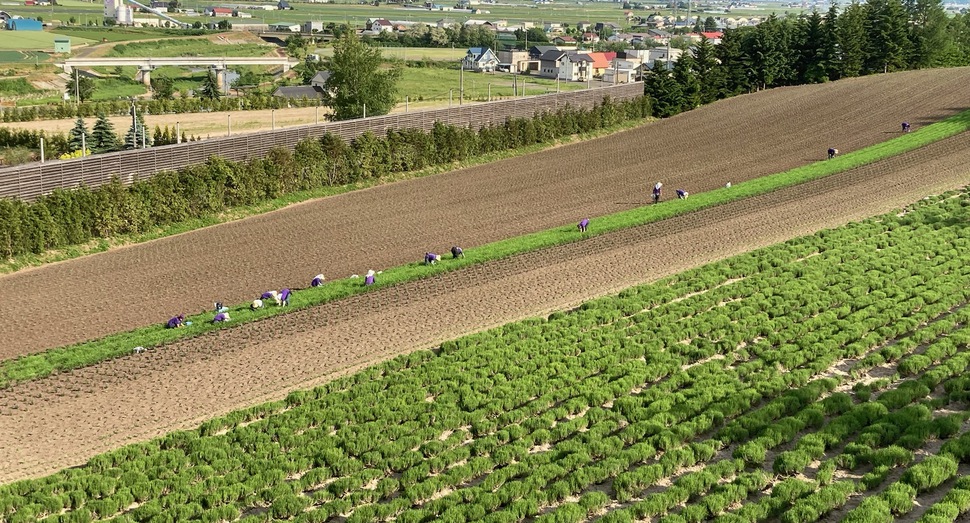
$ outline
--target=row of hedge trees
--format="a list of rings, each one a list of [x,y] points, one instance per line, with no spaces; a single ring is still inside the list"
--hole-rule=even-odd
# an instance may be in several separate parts
[[[537,114],[534,118],[510,119],[503,124],[482,128],[477,132],[469,128],[438,124],[429,132],[412,129],[389,130],[384,138],[367,132],[349,143],[332,134],[299,142],[293,151],[283,148],[272,149],[266,157],[237,162],[212,157],[204,164],[159,173],[151,178],[126,187],[117,180],[97,188],[60,189],[29,204],[20,200],[0,199],[0,256],[5,258],[83,243],[95,238],[109,238],[117,235],[146,232],[154,228],[220,212],[233,207],[254,204],[294,192],[378,178],[394,172],[405,172],[467,159],[478,155],[517,148],[607,127],[629,120],[645,118],[652,112],[649,99],[640,97],[634,100],[618,102],[607,99],[591,109],[564,108],[554,113]]]
[[[195,98],[180,98],[161,100],[136,100],[138,114],[173,114],[221,111],[276,109],[291,107],[310,107],[319,105],[321,100],[305,98],[295,99],[285,98],[264,94],[250,94],[240,97],[228,97],[215,99]],[[130,115],[131,102],[126,99],[108,101],[86,102],[78,104],[62,103],[34,106],[14,107],[2,109],[2,122],[19,122],[43,119],[55,119],[85,117],[93,117],[103,113],[109,116],[119,116]]]

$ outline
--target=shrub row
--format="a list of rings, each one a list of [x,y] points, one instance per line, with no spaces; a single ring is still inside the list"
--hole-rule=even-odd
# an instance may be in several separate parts
[[[391,173],[406,172],[468,159],[478,155],[528,146],[562,137],[612,126],[623,121],[644,118],[650,113],[649,100],[642,98],[615,103],[609,99],[590,109],[563,108],[554,113],[537,114],[533,119],[511,119],[502,124],[475,130],[437,123],[429,133],[413,129],[389,130],[384,138],[367,132],[349,143],[330,133],[319,139],[306,139],[297,144],[294,151],[283,148],[274,149],[265,157],[235,163],[214,157],[204,164],[159,173],[150,179],[126,187],[117,180],[95,189],[56,190],[30,204],[18,200],[0,199],[0,256],[5,258],[83,243],[91,239],[145,232],[155,228],[217,213],[236,206],[251,205],[295,192],[380,178]]]
[[[194,98],[177,98],[165,100],[136,100],[136,107],[139,114],[175,114],[217,111],[230,111],[276,109],[292,107],[312,107],[320,104],[320,100],[304,98],[291,99],[262,94],[251,94],[241,97],[227,97],[216,99]],[[102,114],[113,116],[129,115],[131,105],[128,100],[112,100],[110,101],[84,102],[79,104],[61,103],[46,105],[4,108],[0,113],[3,122],[20,122],[37,120],[85,117],[92,117]]]

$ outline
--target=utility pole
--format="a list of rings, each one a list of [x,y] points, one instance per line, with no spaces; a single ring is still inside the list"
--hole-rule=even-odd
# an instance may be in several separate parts
[[[464,62],[463,59],[460,65],[460,72],[459,99],[459,106],[461,106],[463,102],[463,68]]]
[[[79,94],[79,82],[78,69],[74,67],[75,77],[75,100],[76,106],[78,105],[80,101]]]
[[[132,145],[132,149],[136,149],[138,142],[137,138],[138,134],[138,130],[136,116],[136,107],[135,100],[132,96],[130,99],[131,104],[132,126],[132,138],[133,140]]]

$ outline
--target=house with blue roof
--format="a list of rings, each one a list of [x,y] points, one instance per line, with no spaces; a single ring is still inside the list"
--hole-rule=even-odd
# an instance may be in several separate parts
[[[463,67],[468,70],[483,72],[494,72],[499,65],[499,61],[492,49],[480,47],[469,48],[465,56],[462,61]]]

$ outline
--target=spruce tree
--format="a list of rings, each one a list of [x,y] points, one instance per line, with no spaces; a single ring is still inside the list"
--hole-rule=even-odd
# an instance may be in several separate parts
[[[79,116],[69,134],[68,147],[71,152],[78,151],[85,147],[89,149],[92,147],[92,137],[86,126],[84,119]]]
[[[124,139],[125,149],[135,149],[142,148],[143,143],[147,147],[153,146],[153,138],[149,135],[142,116],[139,114],[135,125],[129,127]]]
[[[114,130],[113,125],[108,119],[104,113],[100,113],[91,133],[91,142],[89,146],[94,153],[101,153],[114,151],[119,148],[119,140],[117,135]]]
[[[866,58],[866,50],[868,46],[868,37],[866,27],[865,14],[863,6],[856,2],[852,2],[838,18],[836,34],[840,53],[839,77],[854,77],[862,74]]]
[[[899,0],[868,0],[865,6],[866,18],[868,23],[869,45],[867,51],[866,69],[868,73],[881,73],[895,71],[905,68],[912,48],[908,33],[908,22],[905,10]]]
[[[211,71],[210,70],[204,79],[201,87],[198,92],[199,96],[202,98],[210,100],[217,100],[223,95],[218,85],[218,80],[216,74]]]

